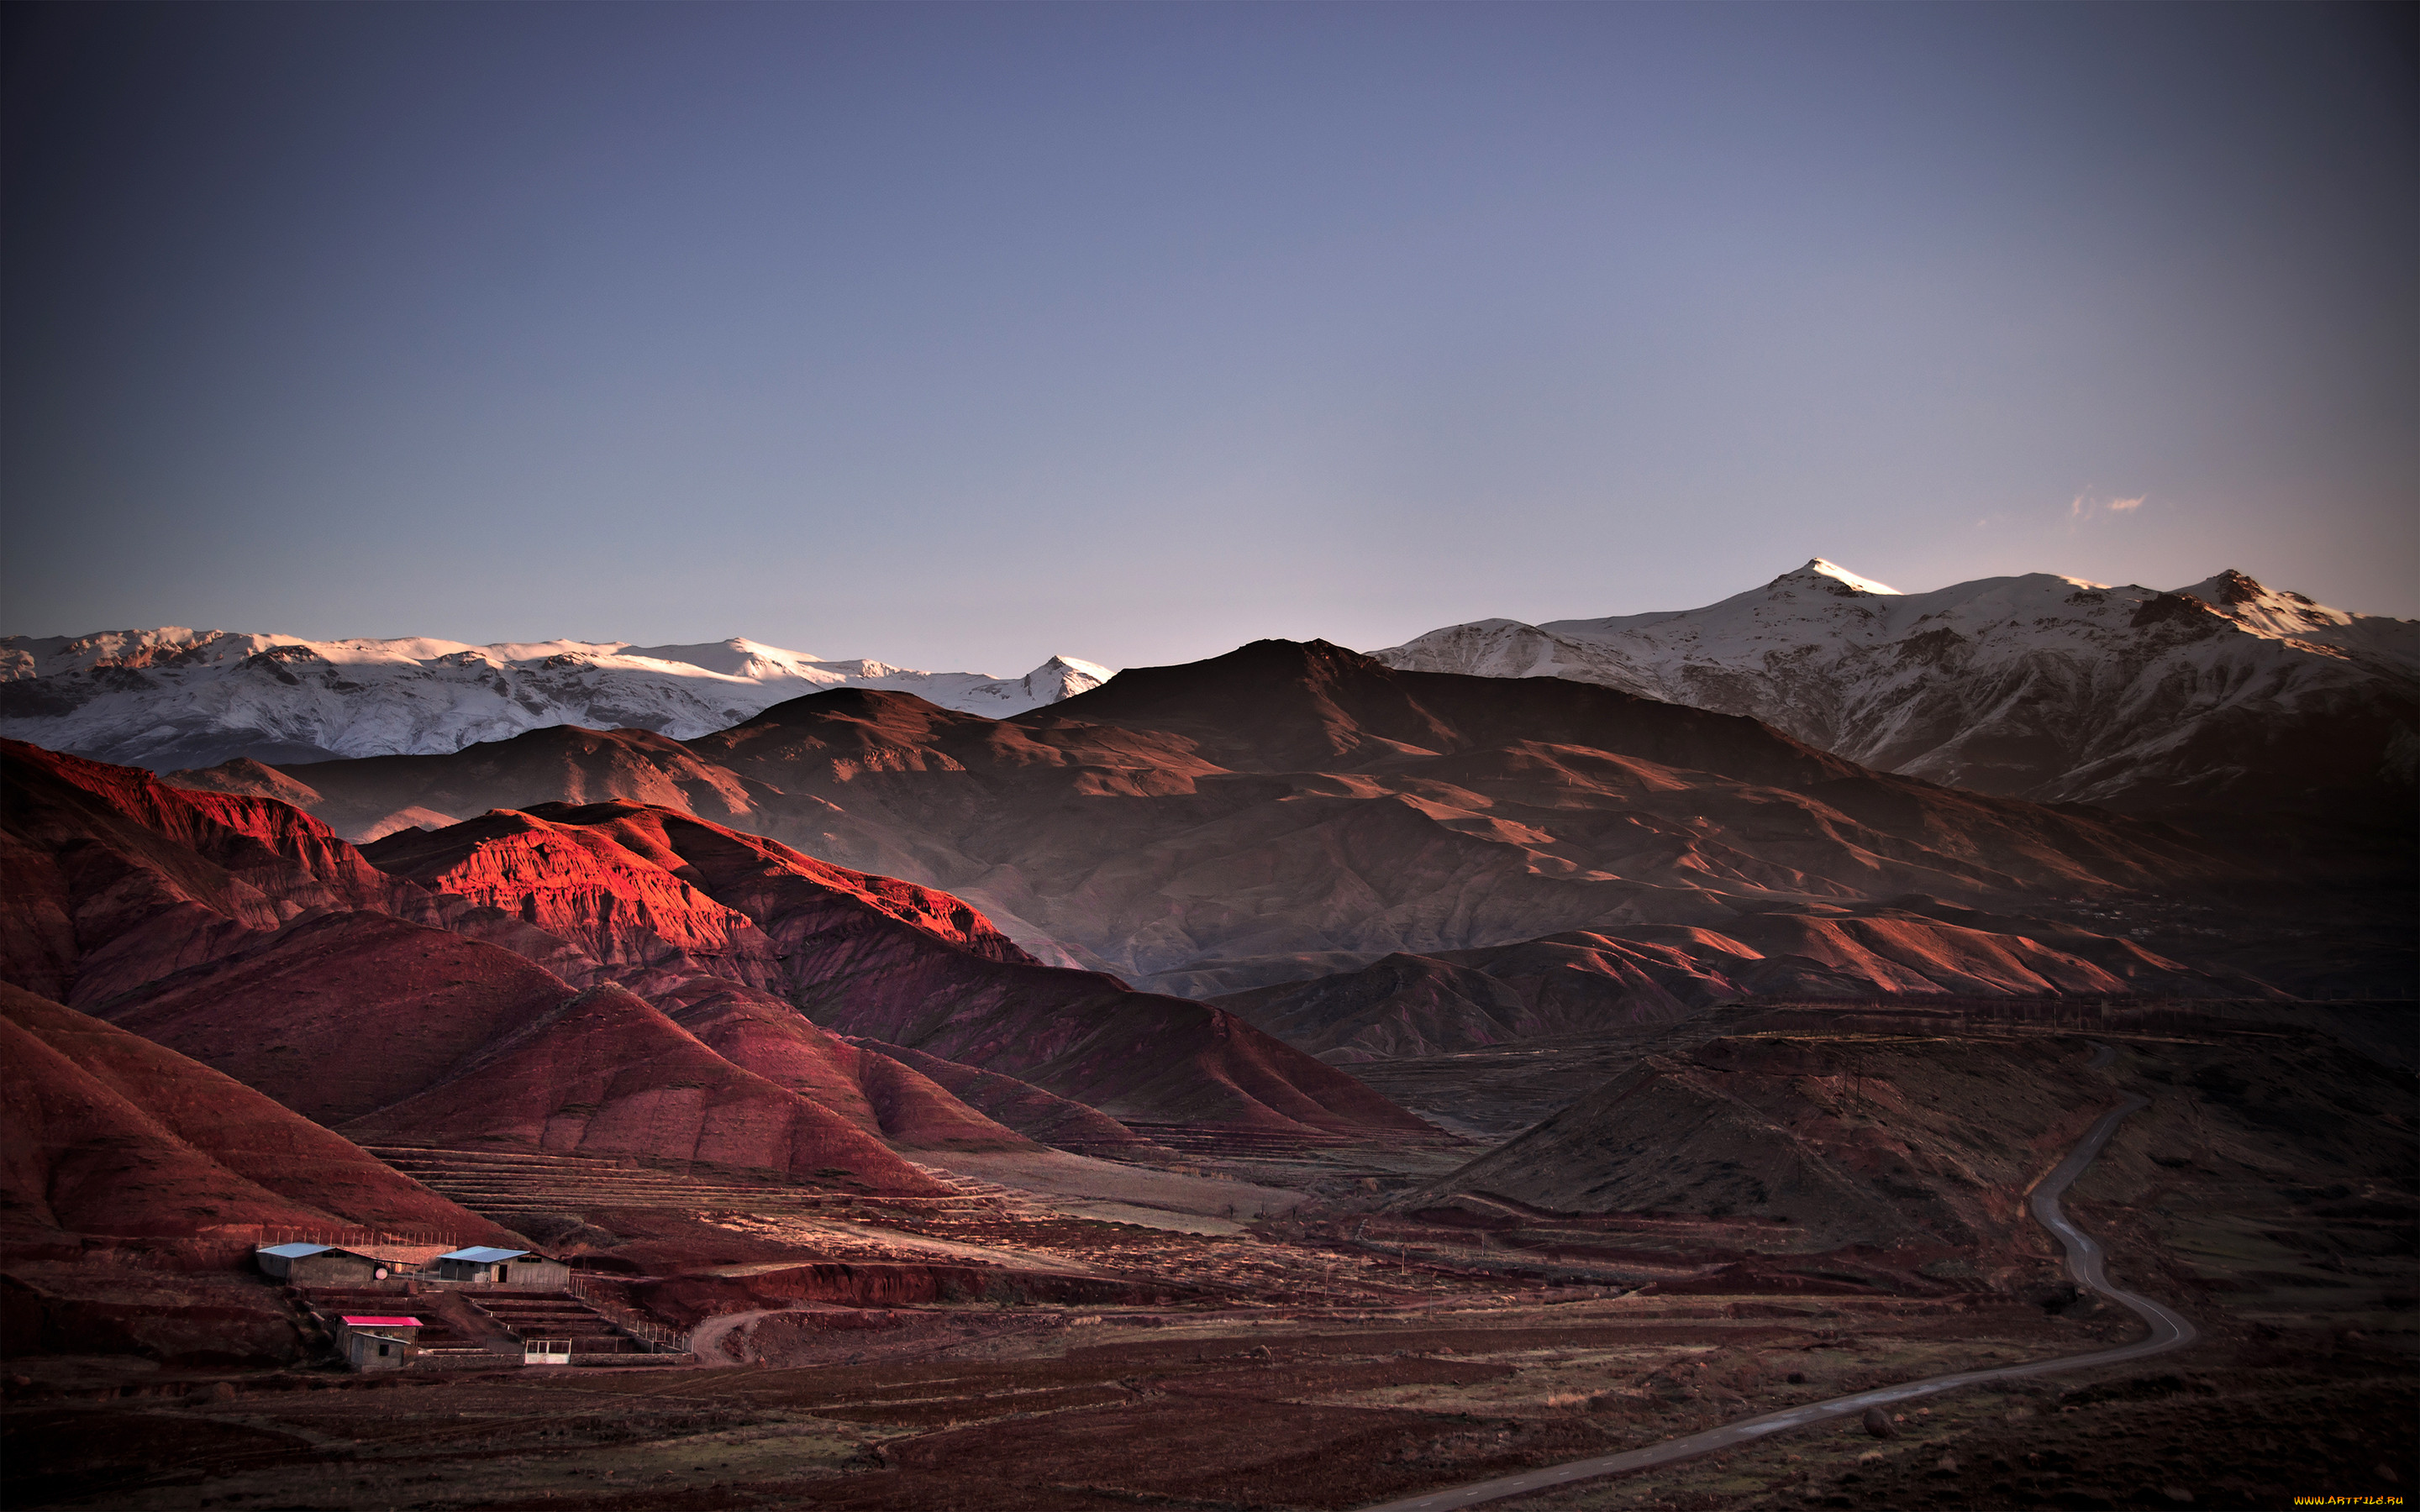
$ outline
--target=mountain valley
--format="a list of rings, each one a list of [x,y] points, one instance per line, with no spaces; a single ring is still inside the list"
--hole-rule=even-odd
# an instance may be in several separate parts
[[[2185,1353],[1957,1394],[1872,1430],[1821,1430],[1557,1493],[1564,1505],[1828,1506],[1900,1481],[1979,1507],[2084,1494],[2104,1504],[2263,1504],[2335,1452],[2236,1454],[2183,1405],[2295,1423],[2320,1412],[2345,1451],[2385,1464],[2414,1343],[2412,1012],[2406,995],[2410,947],[2376,839],[2335,853],[2307,805],[2288,856],[2192,824],[2193,806],[2053,804],[1868,768],[1753,719],[1575,681],[1408,671],[1322,642],[1264,641],[1190,666],[1142,670],[1002,720],[876,687],[811,693],[701,734],[551,724],[454,750],[150,772],[11,743],[0,748],[0,1005],[14,1034],[0,1287],[10,1333],[9,1476],[38,1505],[177,1508],[198,1494],[371,1507],[404,1475],[426,1505],[1106,1507],[1180,1494],[1257,1508],[1346,1507],[1642,1446],[1904,1380],[2116,1347],[2139,1326],[2116,1301],[2073,1282],[2024,1195],[2121,1098],[2144,1099],[2071,1199],[2124,1273],[2195,1320]],[[402,1269],[362,1300],[485,1329],[475,1294],[424,1279],[442,1245],[526,1245],[569,1266],[567,1302],[645,1346],[571,1368],[349,1374],[318,1323],[334,1297],[239,1275],[256,1245],[295,1236],[367,1249]]]
[[[1266,641],[1192,667],[1130,671],[1098,691],[1007,722],[979,719],[893,694],[849,690],[791,702],[725,732],[683,744],[634,732],[541,731],[457,754],[271,767],[240,762],[172,779],[192,788],[289,798],[365,838],[505,807],[628,796],[766,834],[815,855],[964,896],[1037,957],[1193,995],[1240,991],[1364,965],[1386,955],[1483,949],[1572,931],[1699,929],[1737,958],[1746,918],[1789,913],[1813,921],[1904,896],[2038,920],[2000,931],[2068,940],[2099,964],[2068,980],[2231,996],[2255,988],[2226,970],[2191,988],[2195,970],[2039,914],[2081,900],[2217,898],[2267,887],[2270,863],[2164,825],[2101,811],[1987,796],[1858,768],[1756,724],[1572,683],[1400,672],[1338,647]],[[1876,990],[1960,992],[1970,972],[1893,974],[1865,949],[1822,947],[1816,954]],[[1953,926],[1901,909],[1900,946],[1946,963],[1964,945],[1906,943]]]

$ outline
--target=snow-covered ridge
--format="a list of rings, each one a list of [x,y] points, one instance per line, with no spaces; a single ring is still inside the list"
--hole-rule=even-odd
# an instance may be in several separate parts
[[[569,640],[477,645],[436,639],[309,640],[300,637],[167,627],[72,637],[0,639],[0,735],[162,771],[213,764],[239,755],[283,762],[393,754],[440,754],[554,724],[647,729],[683,739],[728,727],[783,701],[846,686],[906,691],[960,711],[1004,718],[1097,687],[1113,673],[1094,663],[1056,656],[1021,678],[914,671],[874,660],[833,660],[741,639],[702,644],[652,646]]]
[[[2420,693],[2420,623],[2345,612],[2228,571],[2169,592],[2043,574],[1979,579],[1907,594],[1819,558],[1763,585],[1701,609],[1537,624],[1497,619],[1448,626],[1372,655],[1397,668],[1506,677],[1556,676],[1757,718],[1863,764],[1964,786],[2043,799],[2156,805],[2294,783],[2299,761],[2312,787],[2341,787],[2381,777],[2408,785],[2420,740],[2412,722]]]

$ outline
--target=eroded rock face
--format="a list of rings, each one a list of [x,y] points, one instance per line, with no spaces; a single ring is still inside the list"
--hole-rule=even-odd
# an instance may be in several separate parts
[[[434,833],[415,829],[400,832],[368,847],[365,855],[389,873],[502,912],[575,945],[621,980],[649,970],[672,976],[703,973],[762,988],[779,983],[780,949],[748,917],[717,902],[651,859],[626,850],[598,828],[555,824],[524,812],[498,810]]]

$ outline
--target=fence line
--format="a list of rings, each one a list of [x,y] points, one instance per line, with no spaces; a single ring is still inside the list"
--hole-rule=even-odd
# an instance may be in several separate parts
[[[599,1282],[576,1271],[572,1271],[566,1289],[607,1319],[648,1346],[649,1352],[690,1353],[690,1333],[665,1327],[643,1317],[608,1293]]]
[[[361,1250],[386,1248],[458,1248],[475,1241],[455,1230],[435,1227],[355,1226],[231,1225],[202,1234],[177,1236],[95,1236],[81,1252],[82,1263],[173,1272],[242,1265],[258,1249],[283,1243],[302,1242]]]

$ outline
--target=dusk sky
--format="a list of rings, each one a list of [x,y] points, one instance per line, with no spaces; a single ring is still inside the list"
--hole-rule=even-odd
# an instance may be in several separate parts
[[[170,624],[308,635],[693,641],[737,634],[824,655],[1015,674],[1059,652],[1122,666],[1192,660],[1268,635],[1379,647],[1456,620],[1615,614],[1708,603],[1821,555],[1909,591],[2025,570],[2172,588],[2230,566],[2352,610],[2420,616],[2420,153],[2413,10],[2304,6],[1323,6],[319,5],[42,8],[7,8],[4,633],[52,635]]]

